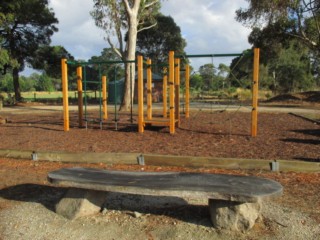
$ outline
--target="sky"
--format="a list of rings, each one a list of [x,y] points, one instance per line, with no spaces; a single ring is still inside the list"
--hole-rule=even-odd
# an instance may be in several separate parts
[[[163,0],[161,11],[164,15],[170,15],[181,29],[182,35],[187,40],[187,45],[186,49],[187,54],[204,54],[227,53],[240,53],[244,50],[250,47],[247,40],[250,30],[244,27],[235,20],[235,12],[238,8],[247,6],[247,2],[243,0]],[[52,36],[52,41],[51,45],[61,45],[77,59],[87,60],[94,56],[100,55],[103,48],[110,47],[104,38],[107,35],[102,30],[95,26],[93,19],[89,13],[93,8],[93,0],[50,0],[49,3],[59,21],[58,27],[59,31]],[[191,59],[191,65],[196,69],[201,65],[213,62],[216,66],[220,63],[224,63],[228,64],[231,60],[230,58],[220,59],[203,58],[201,59]]]

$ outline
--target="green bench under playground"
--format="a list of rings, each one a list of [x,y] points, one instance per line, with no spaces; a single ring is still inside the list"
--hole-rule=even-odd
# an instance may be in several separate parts
[[[142,172],[112,171],[106,170],[75,167],[77,168],[65,168],[48,173],[48,179],[53,185],[71,188],[56,206],[56,212],[61,215],[70,219],[99,212],[107,198],[106,192],[115,192],[131,194],[158,196],[166,196],[183,198],[202,199],[208,199],[209,209],[212,223],[214,227],[219,228],[240,231],[246,231],[253,227],[260,214],[262,203],[261,201],[282,195],[283,187],[278,182],[268,179],[249,176],[242,176],[219,174],[195,173],[169,172]]]

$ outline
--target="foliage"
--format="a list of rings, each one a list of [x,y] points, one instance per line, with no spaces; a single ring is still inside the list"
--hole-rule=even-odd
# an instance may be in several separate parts
[[[213,85],[214,79],[213,79],[215,75],[216,71],[213,64],[209,63],[211,64],[207,64],[200,66],[199,71],[200,74],[204,82],[204,90],[208,90],[207,91],[213,88]]]
[[[32,67],[37,70],[42,71],[49,76],[55,78],[60,78],[61,76],[61,58],[65,58],[69,60],[74,60],[74,58],[64,47],[60,46],[51,46],[46,45],[39,47],[35,53],[35,57],[31,59],[31,63],[30,61]],[[72,66],[68,66],[71,67],[70,71],[74,71],[76,69],[72,69]]]
[[[158,12],[160,8],[160,0],[94,0],[94,9],[91,13],[96,25],[106,31],[107,36],[106,38],[112,49],[120,56],[123,61],[130,61],[135,59],[137,34],[145,29],[153,27],[155,24],[145,27],[145,22],[155,22],[151,21]],[[127,63],[125,66],[125,92],[122,103],[122,108],[128,109],[133,99],[133,95],[131,95],[131,89],[134,89],[134,81],[132,81],[130,86],[130,81],[135,75],[134,63]],[[117,44],[112,43],[112,36],[116,36]],[[127,33],[127,38],[124,40],[123,32]]]
[[[29,77],[23,76],[20,77],[19,80],[22,92],[39,91],[44,91],[51,92],[56,90],[60,90],[60,84],[61,80],[60,79],[52,78],[45,74],[32,73]],[[8,74],[1,76],[0,83],[0,92],[5,92],[10,93],[14,92],[14,89],[12,75]]]
[[[12,92],[14,91],[13,80],[12,75],[8,74],[7,74],[0,76],[0,92]]]
[[[190,86],[193,88],[198,90],[203,89],[204,85],[204,81],[201,75],[197,73],[190,76]]]
[[[139,33],[137,39],[137,51],[144,55],[146,57],[151,58],[154,64],[160,64],[166,62],[167,57],[170,50],[175,52],[175,54],[180,55],[184,54],[184,49],[186,46],[186,41],[182,36],[180,27],[175,23],[174,19],[170,16],[165,16],[160,14],[155,17],[157,24],[155,27],[145,30]],[[151,21],[147,24],[145,26],[151,25]]]
[[[311,49],[319,53],[320,39],[320,0],[247,0],[250,6],[246,9],[238,9],[236,13],[237,15],[237,20],[251,26],[265,26],[267,27],[274,26],[284,35],[295,38]]]
[[[107,76],[107,80],[110,81],[118,80],[124,77],[124,71],[123,64],[101,64],[99,68],[99,64],[93,64],[92,67],[97,73],[98,74],[101,70],[101,74]],[[100,56],[94,56],[90,58],[89,62],[100,62],[117,61],[121,61],[120,57],[110,48],[104,48]]]
[[[284,49],[280,52],[278,60],[273,64],[273,68],[275,75],[275,79],[278,83],[280,92],[290,92],[298,90],[309,90],[313,85],[313,78],[311,74],[310,67],[310,60],[305,49],[300,45],[296,43],[292,42],[289,48]]]
[[[0,36],[0,73],[4,74],[6,73],[6,69],[12,67],[19,67],[18,62],[12,59],[11,59],[10,55],[7,49],[3,49],[2,45],[4,41],[5,40],[1,37],[1,33]],[[0,30],[5,27],[5,23],[8,21],[8,17],[6,15],[1,12],[0,13]]]
[[[49,44],[51,35],[58,29],[53,25],[59,22],[54,16],[54,13],[49,9],[47,0],[17,0],[13,1],[5,0],[0,2],[0,12],[6,16],[6,20],[0,28],[0,36],[3,40],[1,42],[1,47],[7,50],[11,58],[15,60],[19,63],[19,68],[15,66],[12,68],[15,96],[18,101],[21,97],[19,79],[19,71],[22,71],[25,65],[25,62],[31,62],[37,49],[41,46]]]

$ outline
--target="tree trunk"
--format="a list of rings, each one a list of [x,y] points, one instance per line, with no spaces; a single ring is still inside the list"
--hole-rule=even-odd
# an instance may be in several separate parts
[[[12,76],[13,74],[13,82],[14,86],[15,98],[16,101],[20,101],[21,99],[21,93],[19,81],[19,70],[18,68],[14,68],[13,71]]]
[[[131,105],[132,102],[133,104],[133,99],[135,83],[135,63],[128,63],[126,64],[125,65],[125,85],[124,94],[121,105],[120,110],[129,110]],[[127,45],[126,58],[127,61],[135,60],[136,56],[135,57],[136,50],[137,28],[137,19],[136,14],[133,14],[130,18],[129,26],[129,30],[128,34],[129,34]]]

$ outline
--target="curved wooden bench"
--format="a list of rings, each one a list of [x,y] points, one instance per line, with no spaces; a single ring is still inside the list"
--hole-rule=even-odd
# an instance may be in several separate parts
[[[90,190],[94,191],[87,191],[77,192],[73,189],[61,200],[56,209],[58,213],[67,217],[72,218],[93,213],[85,207],[84,213],[79,214],[84,201],[91,204],[97,208],[89,207],[90,209],[99,210],[106,199],[102,193],[107,191],[135,194],[161,196],[171,196],[184,198],[203,199],[209,199],[209,207],[213,224],[216,228],[224,228],[242,231],[250,229],[254,224],[260,213],[262,199],[263,200],[282,195],[283,187],[278,182],[267,179],[255,177],[218,174],[173,172],[141,172],[111,171],[98,169],[80,168],[66,168],[48,173],[48,178],[51,183],[60,186]],[[75,207],[74,201],[78,201],[79,206]]]

